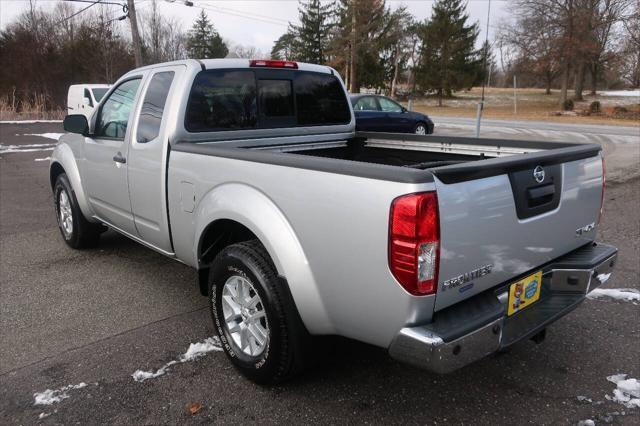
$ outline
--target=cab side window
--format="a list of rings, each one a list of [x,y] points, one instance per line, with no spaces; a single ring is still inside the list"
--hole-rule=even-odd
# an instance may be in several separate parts
[[[153,140],[159,135],[162,118],[168,95],[175,74],[172,70],[165,72],[159,72],[154,75],[147,89],[141,110],[138,125],[136,139],[139,143],[145,143]]]
[[[375,98],[371,97],[363,97],[357,101],[354,109],[357,111],[379,111],[379,108]]]
[[[398,112],[396,113],[402,112],[402,107],[398,104],[397,103],[386,98],[381,97],[378,100],[382,111],[389,112]]]
[[[110,95],[103,103],[98,117],[96,121],[96,129],[95,133],[96,137],[103,137],[123,140],[125,137],[130,115],[141,80],[141,78],[135,78],[121,83]]]

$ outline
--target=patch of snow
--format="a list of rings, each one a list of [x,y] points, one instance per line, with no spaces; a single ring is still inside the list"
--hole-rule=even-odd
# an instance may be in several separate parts
[[[222,351],[222,347],[219,338],[215,336],[205,339],[203,342],[191,343],[186,353],[180,357],[180,362],[192,361],[197,358],[205,355],[210,352],[215,351]]]
[[[43,123],[62,123],[63,120],[9,120],[7,121],[0,121],[0,124],[24,124]]]
[[[159,369],[155,371],[150,371],[136,370],[132,375],[134,381],[139,382],[158,377],[165,374],[172,365],[191,361],[203,356],[212,351],[222,351],[222,347],[219,338],[216,336],[206,338],[203,342],[191,343],[187,351],[176,360],[172,360],[164,365]]]
[[[38,419],[43,419],[51,415],[53,413],[46,413],[42,412],[38,417]]]
[[[34,159],[34,161],[38,162],[47,161],[48,161],[52,158],[50,157],[45,157],[43,158],[38,158]]]
[[[607,289],[597,288],[587,294],[587,298],[592,299],[596,299],[606,297],[618,300],[631,301],[640,301],[640,291],[633,289]]]
[[[50,139],[53,139],[57,141],[60,137],[64,135],[64,133],[46,133],[38,134],[34,133],[30,133],[28,134],[23,134],[20,136],[37,136]]]
[[[55,147],[43,148],[19,149],[7,148],[7,149],[0,147],[0,154],[15,153],[37,152],[44,151],[52,151]]]
[[[83,388],[87,386],[87,384],[83,382],[79,384],[75,385],[70,385],[54,390],[48,389],[43,392],[33,394],[34,398],[34,405],[52,405],[50,404],[61,402],[61,401],[70,397],[67,391]]]
[[[46,151],[50,151],[54,149],[55,145],[56,144],[46,143],[44,144],[35,144],[13,145],[6,145],[0,144],[0,154],[12,153],[31,152]]]
[[[612,91],[607,91],[599,92],[600,95],[606,96],[627,97],[640,97],[640,90],[616,90]]]
[[[595,422],[591,419],[586,419],[588,420],[582,420],[577,423],[577,426],[595,426]]]
[[[582,402],[586,402],[591,403],[592,401],[592,399],[585,396],[577,396],[578,401]]]
[[[634,378],[627,379],[627,374],[615,374],[617,375],[608,376],[607,378],[610,382],[615,383],[617,387],[613,392],[613,398],[606,394],[605,398],[621,404],[628,408],[640,408],[640,381]]]
[[[53,143],[42,143],[40,144],[24,144],[4,145],[0,144],[0,149],[13,149],[32,148],[53,147],[56,145]]]
[[[607,273],[605,274],[598,274],[596,278],[600,281],[601,284],[605,283],[610,278],[611,274],[612,273]]]

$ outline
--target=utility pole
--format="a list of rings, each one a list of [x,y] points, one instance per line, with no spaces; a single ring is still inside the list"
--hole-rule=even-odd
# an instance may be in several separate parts
[[[487,59],[489,52],[488,35],[490,19],[491,0],[489,0],[488,5],[487,13],[486,36],[484,45],[485,49],[483,57],[483,71],[488,72],[488,76],[487,81],[483,79],[482,86],[482,90],[481,99],[479,103],[477,108],[476,125],[476,137],[479,138],[480,136],[481,123],[482,115],[484,107],[485,93],[485,82],[489,81],[490,81],[490,71],[487,71]]]
[[[135,60],[136,67],[140,67],[143,65],[141,43],[137,22],[137,17],[136,13],[134,0],[127,0],[128,14],[131,26],[132,39],[134,52]]]

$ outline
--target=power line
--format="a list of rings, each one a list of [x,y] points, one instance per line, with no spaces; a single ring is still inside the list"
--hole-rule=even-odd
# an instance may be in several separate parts
[[[54,25],[58,25],[76,16],[90,8],[95,5],[101,2],[101,0],[97,0],[91,3],[91,4],[67,17],[62,19],[54,24]]]
[[[227,8],[222,6],[212,5],[208,5],[210,6],[218,9],[227,11],[229,12],[243,14],[249,16],[254,16],[260,19],[266,19],[270,20],[277,21],[288,24],[289,22],[290,21],[284,19],[267,16],[252,12],[241,11],[236,9]]]
[[[271,24],[281,26],[289,26],[289,21],[282,19],[258,14],[251,12],[246,12],[234,9],[206,4],[191,4],[190,6],[196,7],[208,11],[225,14]],[[166,0],[172,4],[176,4],[174,1]]]
[[[230,11],[218,9],[216,6],[195,6],[205,10],[225,14],[252,20],[271,24],[281,26],[288,26],[288,21],[277,21],[273,18],[263,18],[255,16],[247,15],[241,12],[237,11]]]

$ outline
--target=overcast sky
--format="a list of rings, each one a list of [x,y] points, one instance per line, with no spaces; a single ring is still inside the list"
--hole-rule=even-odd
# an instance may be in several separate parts
[[[193,1],[195,7],[188,7],[180,4],[181,0],[170,3],[165,0],[158,0],[160,10],[163,15],[177,18],[182,24],[184,30],[188,30],[203,7],[223,38],[238,44],[255,46],[265,53],[269,53],[274,41],[287,29],[287,22],[297,22],[298,12],[298,0],[222,0],[212,1],[200,0]],[[29,0],[0,0],[0,28],[3,28],[29,7]],[[404,4],[416,18],[422,20],[431,15],[432,0],[387,0],[387,4],[394,9]],[[472,21],[478,21],[482,30],[480,39],[484,40],[487,14],[488,0],[468,0],[468,13]],[[494,28],[500,21],[508,17],[507,0],[491,0],[490,39]],[[150,7],[151,0],[136,0],[138,15]],[[46,8],[51,8],[60,0],[36,0],[37,5]],[[116,17],[121,9],[117,6],[95,6],[108,8]],[[77,10],[87,4],[76,3]],[[128,21],[118,23],[126,28]],[[113,2],[121,2],[124,0],[102,0]]]

